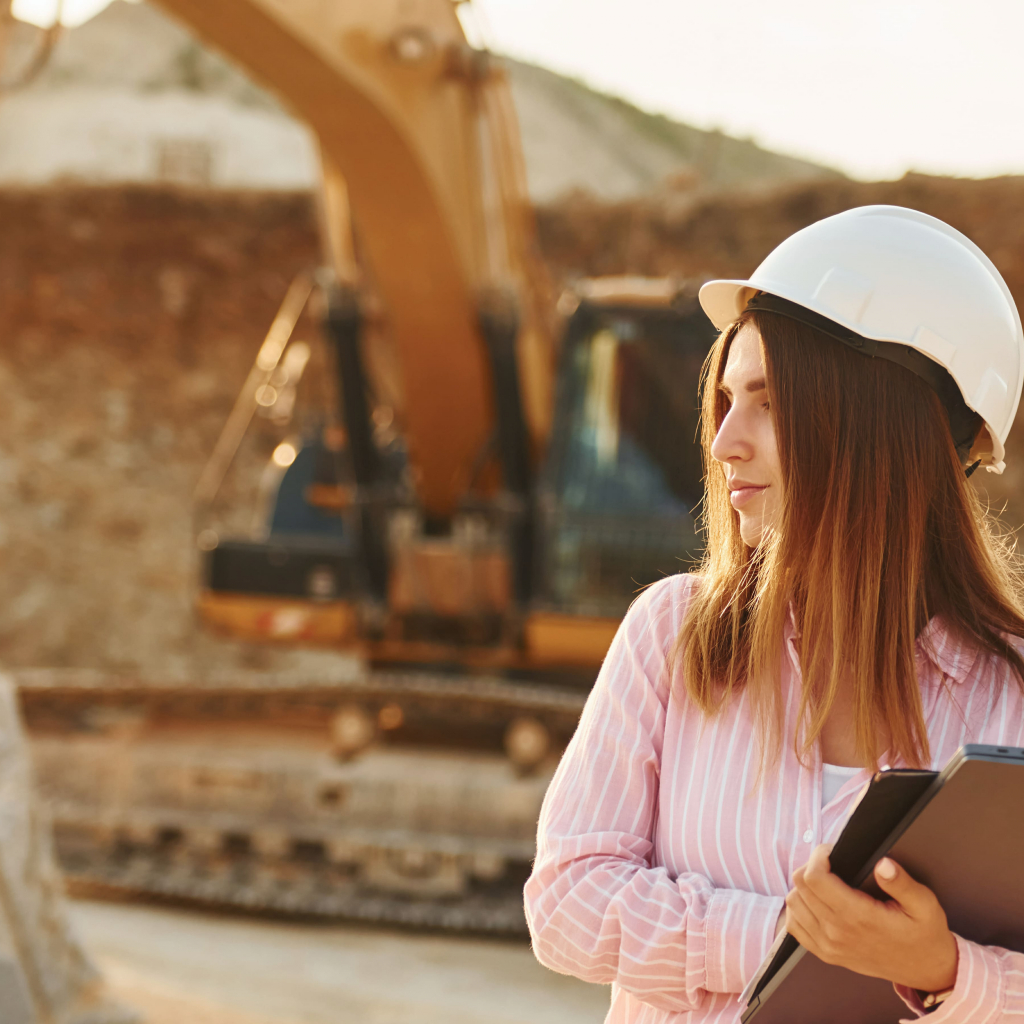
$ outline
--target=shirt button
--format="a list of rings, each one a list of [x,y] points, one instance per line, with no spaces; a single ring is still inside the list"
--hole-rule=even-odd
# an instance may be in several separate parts
[[[813,839],[813,830],[809,827],[803,834],[802,838],[804,843],[810,843]]]

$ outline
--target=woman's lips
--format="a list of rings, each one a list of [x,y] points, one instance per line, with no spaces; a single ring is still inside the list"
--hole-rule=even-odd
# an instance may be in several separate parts
[[[765,490],[767,485],[756,486],[752,485],[732,489],[730,493],[730,501],[734,508],[739,509]]]

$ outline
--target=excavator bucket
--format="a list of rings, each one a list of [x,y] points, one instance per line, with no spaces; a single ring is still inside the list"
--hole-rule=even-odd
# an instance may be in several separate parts
[[[107,999],[101,978],[72,931],[64,899],[62,879],[54,860],[48,815],[34,795],[32,766],[10,680],[0,678],[0,1020],[5,1024],[130,1024],[140,1019],[134,1012]]]

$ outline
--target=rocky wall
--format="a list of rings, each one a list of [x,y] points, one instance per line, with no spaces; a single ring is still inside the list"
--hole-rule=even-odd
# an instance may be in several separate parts
[[[0,191],[0,664],[7,666],[71,666],[175,678],[237,668],[275,669],[309,663],[309,659],[212,639],[198,628],[191,606],[195,576],[190,494],[293,275],[316,262],[318,247],[309,195],[196,193],[134,189]],[[243,514],[252,506],[252,484],[274,441],[257,430],[240,453],[241,471],[229,478],[225,499]],[[313,659],[322,671],[335,671],[338,658]],[[299,325],[300,334],[315,330],[308,320]]]
[[[209,193],[133,188],[68,188],[36,191],[0,190],[0,665],[74,667],[175,678],[248,668],[326,673],[351,672],[351,662],[331,654],[291,653],[213,639],[199,628],[192,611],[195,576],[191,515],[191,491],[291,279],[318,259],[313,203],[307,194]],[[1024,301],[1024,177],[969,181],[911,176],[896,182],[869,184],[838,180],[729,195],[666,191],[629,204],[601,204],[580,194],[537,211],[541,247],[556,278],[623,272],[684,277],[746,275],[781,238],[815,219],[857,204],[883,202],[912,206],[944,218],[976,240],[996,261],[1019,301]],[[249,435],[221,505],[237,527],[248,523],[260,468],[278,437],[264,427]],[[1011,467],[1003,479],[977,474],[1010,528],[1024,523],[1024,430],[1019,420],[1009,443]],[[305,319],[298,334],[313,338],[316,328]]]
[[[870,183],[831,179],[743,192],[674,191],[668,187],[638,202],[603,204],[582,193],[537,211],[541,247],[554,274],[560,279],[623,273],[685,278],[736,277],[748,275],[775,246],[793,232],[817,220],[858,205],[889,204],[911,207],[941,218],[973,239],[997,265],[1022,311],[1024,307],[1024,177],[1012,176],[981,180],[944,178],[910,174],[897,181]],[[972,478],[1007,532],[1014,533],[1024,522],[1024,415],[1020,411],[1008,442],[1008,468],[1002,477],[980,472]]]

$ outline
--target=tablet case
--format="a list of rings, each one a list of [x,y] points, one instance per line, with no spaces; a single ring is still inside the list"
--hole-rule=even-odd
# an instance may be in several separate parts
[[[925,772],[885,772],[878,775],[848,821],[831,855],[833,870],[846,881],[880,897],[871,875],[875,862],[886,853],[937,894],[954,932],[980,943],[1024,951],[1024,814],[1024,749],[969,744],[960,750],[938,776]],[[825,964],[787,937],[757,986],[741,1018],[745,1024],[895,1024],[910,1013],[889,983]]]

